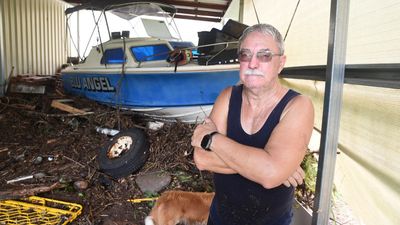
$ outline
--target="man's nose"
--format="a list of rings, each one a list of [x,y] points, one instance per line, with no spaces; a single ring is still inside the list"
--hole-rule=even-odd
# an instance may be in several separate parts
[[[256,54],[253,54],[250,59],[248,66],[250,68],[258,68],[259,62],[259,61]]]

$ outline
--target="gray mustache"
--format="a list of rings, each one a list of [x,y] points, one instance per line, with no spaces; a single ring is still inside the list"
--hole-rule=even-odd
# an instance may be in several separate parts
[[[264,74],[260,71],[256,69],[252,70],[254,69],[249,69],[245,70],[244,74],[247,75],[253,75],[260,76],[264,76]]]

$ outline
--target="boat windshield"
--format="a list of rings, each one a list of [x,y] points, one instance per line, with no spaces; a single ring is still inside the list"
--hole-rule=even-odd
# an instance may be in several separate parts
[[[124,52],[122,48],[116,48],[114,49],[109,49],[105,51],[102,58],[101,59],[101,64],[121,64],[125,62],[126,60],[126,58],[124,56]]]
[[[130,48],[133,55],[136,60],[137,61],[141,62],[150,61],[162,60],[166,60],[168,56],[168,53],[171,51],[169,47],[165,44],[159,44],[157,45],[136,46]]]

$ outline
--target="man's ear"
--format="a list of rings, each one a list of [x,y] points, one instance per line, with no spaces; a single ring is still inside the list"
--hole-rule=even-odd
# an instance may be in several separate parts
[[[280,56],[280,58],[279,70],[278,74],[282,71],[285,65],[286,61],[286,55],[284,55]]]

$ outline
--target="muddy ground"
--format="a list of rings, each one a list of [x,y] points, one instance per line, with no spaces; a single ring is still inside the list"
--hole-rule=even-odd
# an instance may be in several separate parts
[[[178,123],[167,123],[159,130],[155,131],[147,128],[149,120],[137,116],[95,103],[86,99],[62,95],[60,92],[42,95],[24,94],[12,94],[1,98],[0,109],[0,190],[4,198],[24,195],[24,191],[35,190],[38,186],[52,189],[32,194],[43,197],[77,203],[83,205],[83,213],[71,224],[114,224],[118,225],[129,224],[143,224],[143,219],[150,211],[152,202],[134,203],[126,201],[130,199],[148,197],[156,194],[142,193],[135,182],[136,177],[151,171],[168,171],[172,176],[172,181],[163,191],[169,189],[175,189],[195,191],[213,191],[211,174],[206,172],[200,173],[193,164],[190,141],[194,125]],[[110,136],[96,132],[96,126],[122,130],[134,127],[142,128],[145,132],[150,143],[150,155],[146,163],[139,171],[126,177],[115,179],[101,172],[98,165],[97,156],[99,149],[110,140]],[[51,101],[55,99],[69,99],[74,100],[68,105],[94,113],[83,116],[72,116],[67,112],[51,107]],[[6,182],[17,177],[34,174],[45,173],[44,177],[25,180],[8,184]],[[81,181],[88,184],[87,188],[80,189],[74,186],[75,181]]]

